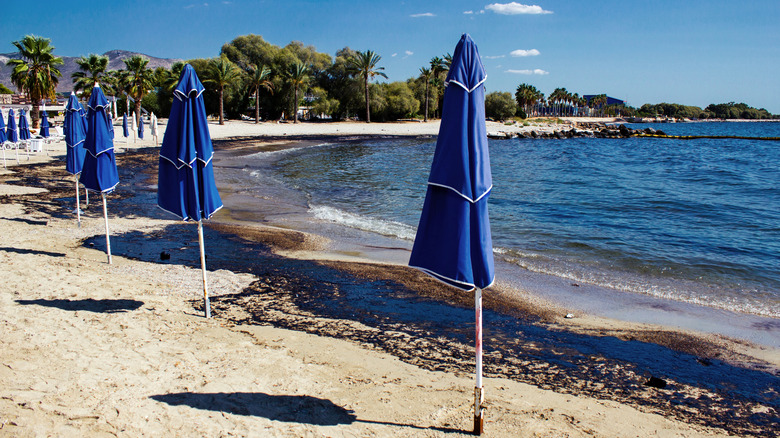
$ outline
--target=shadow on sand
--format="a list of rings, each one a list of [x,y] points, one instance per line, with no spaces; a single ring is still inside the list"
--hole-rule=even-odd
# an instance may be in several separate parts
[[[63,310],[72,311],[87,311],[97,313],[118,313],[136,310],[145,304],[141,301],[124,299],[107,299],[99,300],[89,299],[75,300],[53,299],[38,299],[34,300],[15,300],[19,305],[35,305],[58,308]]]
[[[21,248],[5,247],[0,247],[0,251],[3,251],[11,253],[24,254],[43,255],[53,257],[65,257],[67,254],[54,252],[26,249]]]
[[[337,405],[330,400],[304,395],[271,395],[263,393],[201,393],[184,392],[160,395],[152,395],[151,399],[173,406],[189,406],[197,409],[228,413],[236,415],[261,417],[276,421],[323,426],[347,425],[358,422],[400,427],[407,427],[425,430],[434,430],[447,433],[464,433],[460,430],[447,428],[429,427],[422,427],[413,425],[358,419],[354,412]]]

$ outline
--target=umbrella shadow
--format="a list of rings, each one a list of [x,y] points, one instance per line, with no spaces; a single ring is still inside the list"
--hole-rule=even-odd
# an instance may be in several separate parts
[[[152,395],[151,399],[173,406],[189,406],[196,409],[228,413],[238,415],[260,417],[275,421],[324,426],[348,425],[357,422],[363,423],[412,428],[424,430],[433,430],[446,433],[465,433],[459,429],[436,427],[424,427],[408,424],[358,419],[354,412],[336,404],[329,400],[305,395],[273,395],[262,393],[248,393],[244,392],[228,393],[204,393],[182,392],[159,395]]]
[[[33,220],[29,219],[19,218],[2,218],[5,220],[19,222],[25,223],[31,225],[47,225],[48,221]]]
[[[53,257],[64,257],[67,255],[63,253],[52,252],[39,250],[26,249],[20,248],[4,247],[0,247],[0,251],[3,251],[11,253],[24,254],[43,255]]]
[[[188,406],[198,409],[229,413],[237,415],[261,417],[276,421],[325,426],[330,426],[351,424],[357,420],[353,412],[335,404],[329,400],[303,395],[272,395],[261,393],[247,393],[243,392],[229,393],[202,393],[182,392],[176,393],[150,396],[154,400],[174,406]]]
[[[69,311],[87,311],[97,313],[121,313],[136,310],[145,304],[144,302],[136,300],[120,299],[111,299],[95,300],[90,298],[79,300],[49,299],[23,300],[15,300],[19,305],[37,305],[47,307],[51,307]]]

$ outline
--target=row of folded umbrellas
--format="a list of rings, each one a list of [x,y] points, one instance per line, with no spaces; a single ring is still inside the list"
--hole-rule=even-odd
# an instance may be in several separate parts
[[[1,110],[0,113],[0,145],[7,143],[17,143],[29,140],[33,138],[31,133],[30,126],[27,116],[23,108],[19,111],[18,124],[13,109],[9,109],[6,126]],[[41,126],[39,136],[45,138],[50,137],[50,127],[46,111],[41,111]]]

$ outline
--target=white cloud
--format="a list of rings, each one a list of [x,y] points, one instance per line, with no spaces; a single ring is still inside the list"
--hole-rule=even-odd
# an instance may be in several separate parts
[[[428,12],[426,13],[422,13],[409,15],[413,18],[426,17],[435,17],[436,15],[432,13]]]
[[[492,11],[498,14],[507,15],[530,14],[550,14],[554,12],[548,11],[537,5],[526,5],[515,2],[505,3],[506,4],[496,3],[490,4],[485,7],[486,10]]]
[[[408,56],[410,56],[414,54],[412,51],[406,50],[405,53]]]
[[[536,69],[530,70],[531,69],[520,70],[516,70],[510,69],[505,71],[508,73],[518,74],[529,75],[546,75],[550,73],[548,72],[540,69]]]
[[[504,55],[499,55],[497,56],[483,56],[484,59],[496,59],[503,58],[506,56]]]
[[[399,54],[395,53],[394,53],[390,56],[393,57],[395,57]]]
[[[510,53],[511,56],[516,57],[538,56],[541,53],[536,49],[532,49],[528,50],[518,49],[520,50],[515,50]]]
[[[470,11],[464,11],[463,14],[468,15],[470,15],[474,13],[472,10],[468,10]]]

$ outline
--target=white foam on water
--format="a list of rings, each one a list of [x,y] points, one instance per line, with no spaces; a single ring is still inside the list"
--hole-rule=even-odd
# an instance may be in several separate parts
[[[333,143],[326,142],[321,144],[302,146],[304,147],[295,147],[276,150],[268,151],[262,151],[256,152],[252,154],[247,155],[246,158],[263,158],[281,156],[306,149],[306,150],[310,150],[313,148],[315,148],[332,145]]]
[[[416,234],[415,228],[402,223],[363,216],[351,213],[335,208],[327,206],[311,206],[310,213],[317,219],[361,230],[406,240],[413,240]]]

